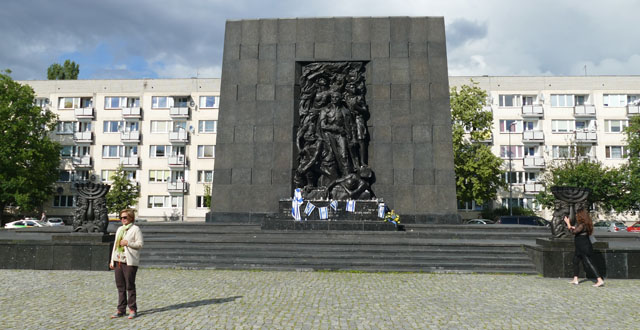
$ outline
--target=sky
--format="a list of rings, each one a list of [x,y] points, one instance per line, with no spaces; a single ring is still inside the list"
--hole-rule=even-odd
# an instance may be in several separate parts
[[[321,0],[178,0],[1,0],[0,9],[0,70],[11,69],[13,79],[22,80],[46,79],[47,68],[53,63],[63,63],[67,58],[80,65],[80,79],[191,78],[220,78],[225,21],[238,19],[361,16],[443,16],[445,21],[449,75],[542,75],[555,76],[578,75],[640,75],[640,0],[534,0]]]

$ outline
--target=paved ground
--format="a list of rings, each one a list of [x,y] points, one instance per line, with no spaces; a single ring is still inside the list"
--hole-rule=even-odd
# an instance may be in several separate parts
[[[112,272],[8,270],[0,270],[0,328],[7,329],[439,329],[495,329],[510,328],[527,329],[594,328],[625,329],[640,328],[636,308],[640,292],[640,280],[607,280],[605,288],[593,288],[590,281],[577,286],[567,284],[568,279],[550,279],[537,276],[504,275],[394,273],[290,272],[193,270],[139,269],[138,278],[138,302],[140,317],[133,320],[123,318],[112,320],[107,317],[114,312],[117,296]]]

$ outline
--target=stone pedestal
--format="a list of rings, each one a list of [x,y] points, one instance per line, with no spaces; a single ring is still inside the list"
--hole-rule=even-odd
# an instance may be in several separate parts
[[[545,277],[572,277],[573,273],[572,269],[573,265],[574,247],[574,240],[572,236],[571,238],[552,238],[536,239],[536,245],[526,247],[536,266],[536,270]],[[602,276],[606,277],[608,272],[606,260],[606,256],[609,246],[607,242],[596,242],[593,244],[594,252],[592,257],[592,261]],[[596,278],[589,270],[585,275],[585,271],[581,265],[580,270],[580,277]]]
[[[114,239],[113,235],[98,233],[70,233],[66,234],[53,234],[50,240],[22,240],[0,241],[0,268],[7,269],[31,269],[54,270],[108,270],[109,260]]]

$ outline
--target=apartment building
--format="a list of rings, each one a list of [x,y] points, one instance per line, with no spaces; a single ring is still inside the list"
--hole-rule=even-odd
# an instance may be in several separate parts
[[[34,88],[38,104],[51,110],[59,116],[59,123],[53,137],[62,143],[60,171],[55,194],[44,206],[49,216],[71,217],[75,201],[74,182],[91,179],[108,183],[116,168],[122,163],[130,179],[139,182],[141,194],[137,208],[140,217],[151,221],[171,219],[203,220],[208,209],[204,207],[205,185],[211,185],[213,178],[220,84],[220,79],[192,79],[89,80],[59,81],[23,81]],[[572,158],[597,160],[608,166],[618,166],[625,162],[626,143],[623,131],[630,117],[639,113],[640,91],[640,76],[526,77],[455,76],[449,78],[451,87],[469,84],[472,79],[488,92],[488,106],[494,114],[493,134],[489,142],[494,153],[504,159],[505,180],[510,183],[512,205],[526,206],[539,211],[542,216],[550,218],[550,212],[542,210],[535,202],[535,196],[543,187],[539,182],[542,172],[550,164]],[[472,203],[458,203],[463,218],[476,217],[483,206]],[[493,206],[507,205],[510,193],[508,189],[500,192]]]
[[[485,76],[477,77],[450,77],[450,86],[469,84],[472,78],[483,89],[488,92],[488,105],[494,116],[492,140],[488,141],[494,153],[504,159],[505,181],[511,185],[511,205],[525,206],[539,211],[542,216],[551,219],[551,211],[542,209],[535,203],[535,195],[544,188],[539,182],[541,174],[550,164],[572,158],[601,161],[605,166],[616,167],[625,162],[626,144],[623,130],[628,124],[630,116],[639,115],[640,89],[640,76],[516,77],[497,77]],[[472,203],[459,203],[459,208],[464,218],[474,217],[483,206]],[[498,200],[493,204],[508,206],[510,190],[500,191]],[[613,218],[633,221],[638,217],[620,215],[609,215]]]
[[[150,220],[204,220],[207,210],[204,199],[206,185],[211,185],[213,180],[220,84],[220,79],[191,79],[92,80],[40,81],[22,81],[34,88],[38,105],[49,109],[58,115],[59,120],[53,138],[62,143],[60,170],[54,195],[45,205],[45,210],[49,216],[72,217],[76,194],[74,182],[88,180],[109,183],[119,165],[123,166],[131,180],[139,184],[141,193],[137,208],[139,218]]]

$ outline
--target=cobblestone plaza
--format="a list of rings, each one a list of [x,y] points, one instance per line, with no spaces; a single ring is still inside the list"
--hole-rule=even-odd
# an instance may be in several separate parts
[[[151,269],[140,268],[137,279],[139,315],[137,319],[108,319],[115,310],[117,295],[112,272],[8,270],[1,270],[0,320],[4,329],[500,329],[562,329],[566,328],[629,329],[640,327],[634,309],[640,294],[640,280],[608,280],[604,288],[592,288],[590,280],[575,287],[567,283],[569,279],[514,275],[399,273],[289,272]]]

